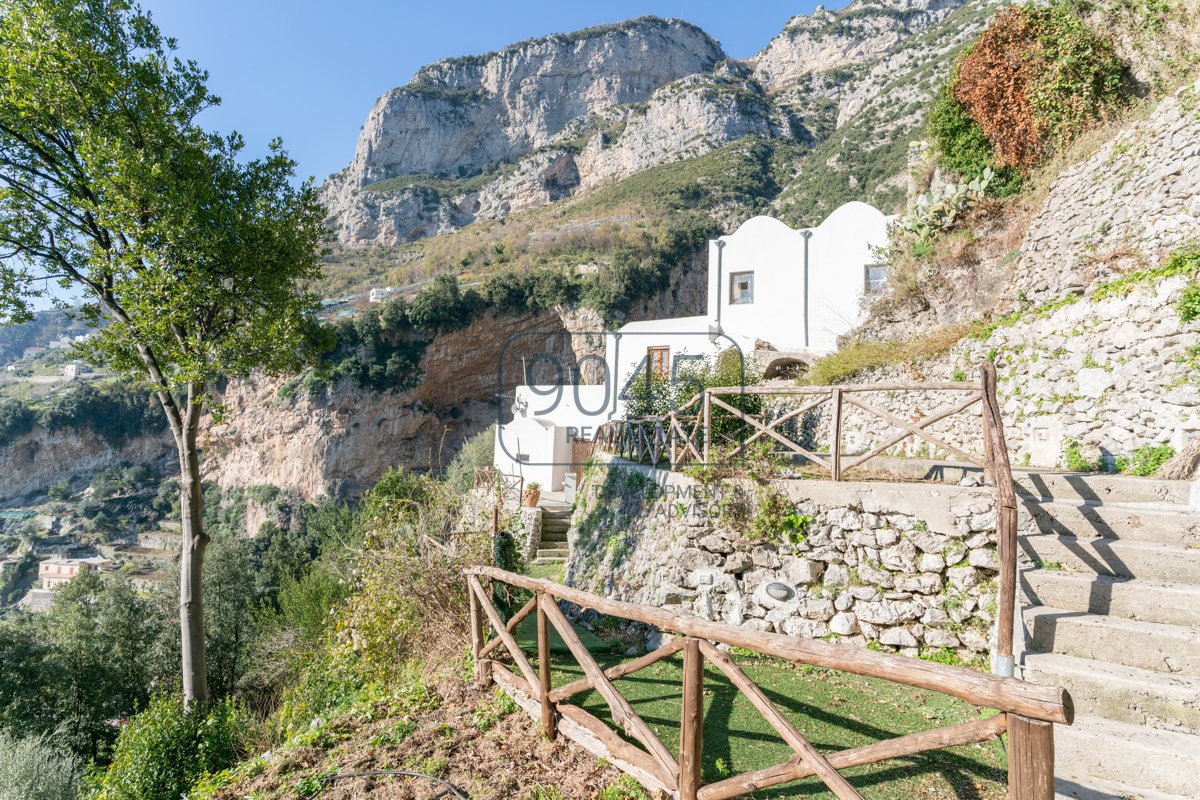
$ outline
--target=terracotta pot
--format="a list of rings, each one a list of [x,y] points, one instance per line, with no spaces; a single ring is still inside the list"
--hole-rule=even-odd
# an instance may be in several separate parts
[[[537,506],[541,495],[540,489],[527,489],[523,495],[524,506],[532,508]]]

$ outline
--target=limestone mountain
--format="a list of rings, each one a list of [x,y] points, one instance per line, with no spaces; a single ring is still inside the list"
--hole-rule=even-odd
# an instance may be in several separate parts
[[[920,110],[948,69],[954,51],[992,14],[1000,0],[856,0],[843,10],[796,17],[759,53],[743,62],[728,59],[717,42],[688,22],[650,17],[517,43],[495,53],[440,61],[421,69],[409,83],[383,95],[367,117],[351,164],[328,179],[322,191],[340,244],[350,247],[392,246],[592,192],[659,165],[689,161],[748,137],[799,149],[800,157],[780,162],[774,187],[760,199],[783,198],[782,208],[806,220],[839,201],[869,198],[893,206],[903,197],[903,153],[909,135],[923,120]],[[839,185],[820,202],[787,188],[802,173],[806,183],[829,174]]]

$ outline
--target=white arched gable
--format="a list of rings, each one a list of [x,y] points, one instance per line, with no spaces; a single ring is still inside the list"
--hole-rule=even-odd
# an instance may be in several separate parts
[[[860,323],[867,267],[879,261],[878,249],[886,246],[888,217],[868,203],[853,201],[838,207],[813,229],[794,229],[776,218],[760,215],[746,220],[732,233],[709,243],[708,312],[713,322],[735,337],[768,342],[778,349],[829,352],[836,348],[836,338]],[[746,301],[747,278],[753,286],[752,300]]]

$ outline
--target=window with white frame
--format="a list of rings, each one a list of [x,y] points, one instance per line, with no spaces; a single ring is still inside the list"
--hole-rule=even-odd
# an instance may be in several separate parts
[[[864,289],[867,294],[877,293],[883,289],[886,278],[886,269],[885,265],[879,264],[869,264],[864,267]]]
[[[730,304],[752,304],[754,291],[754,272],[737,272],[730,275]]]

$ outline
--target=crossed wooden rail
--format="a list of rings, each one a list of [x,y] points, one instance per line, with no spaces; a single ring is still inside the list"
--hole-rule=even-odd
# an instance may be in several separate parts
[[[832,480],[840,480],[843,472],[876,458],[909,437],[916,437],[968,463],[985,466],[983,457],[958,447],[929,430],[936,423],[966,411],[985,398],[986,381],[975,383],[964,382],[875,384],[833,386],[711,387],[696,395],[691,401],[665,415],[609,421],[600,426],[595,439],[597,447],[636,462],[657,465],[666,458],[673,470],[692,462],[711,463],[714,444],[726,443],[732,448],[725,457],[736,458],[751,444],[766,437],[791,452],[829,471]],[[861,396],[881,392],[937,392],[966,394],[960,398],[912,420],[906,420],[867,401]],[[853,407],[892,426],[896,431],[863,453],[846,454],[842,438],[846,408]],[[817,452],[785,434],[782,425],[827,405],[830,414],[828,453]],[[748,396],[771,397],[795,396],[802,398],[800,406],[769,420],[765,414],[752,414],[736,407],[733,399]],[[713,428],[714,415],[729,417],[742,423],[742,436],[720,435]]]
[[[861,794],[840,774],[843,769],[942,748],[990,740],[1007,732],[1009,739],[1009,797],[1013,800],[1051,800],[1053,796],[1053,723],[1070,724],[1073,718],[1072,700],[1065,690],[896,655],[711,622],[696,616],[612,600],[543,580],[535,579],[490,567],[468,568],[476,681],[485,684],[495,681],[540,723],[547,738],[559,733],[638,779],[647,788],[681,800],[720,800],[815,775],[841,800],[861,800]],[[718,644],[743,647],[765,655],[868,676],[942,693],[1001,712],[995,716],[903,736],[865,746],[823,755],[779,710]],[[703,668],[706,661],[721,670],[795,752],[787,762],[705,785],[701,783],[703,712]],[[683,636],[637,659],[602,670],[585,647],[558,606],[561,599],[608,615],[652,625],[664,632]],[[612,682],[683,651],[682,712],[678,760],[614,686]],[[586,677],[556,688],[551,685],[550,626],[557,630]],[[534,597],[505,622],[491,601],[490,580],[536,592]],[[613,722],[642,747],[632,745],[595,716],[565,701],[590,688],[598,692],[610,707]],[[537,613],[537,671],[512,635],[517,626],[532,613]],[[507,651],[520,675],[493,659],[500,646]],[[485,642],[488,627],[497,638]]]
[[[474,488],[494,488],[500,501],[506,503],[510,501],[517,506],[521,504],[524,486],[524,478],[520,475],[501,472],[493,466],[486,467],[476,467],[474,473]]]

